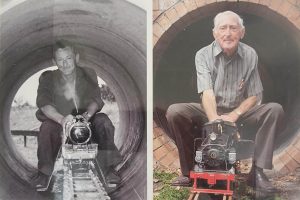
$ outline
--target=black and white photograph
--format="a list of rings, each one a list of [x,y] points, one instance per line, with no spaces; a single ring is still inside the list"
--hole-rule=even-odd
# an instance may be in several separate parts
[[[0,7],[0,199],[7,200],[123,200],[147,200],[147,111],[147,55],[146,24],[147,14],[145,1],[131,0],[0,0]]]

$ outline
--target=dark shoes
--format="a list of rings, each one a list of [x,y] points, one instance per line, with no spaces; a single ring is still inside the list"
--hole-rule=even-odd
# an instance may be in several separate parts
[[[33,176],[33,185],[37,191],[47,191],[50,181],[50,176],[47,175],[40,172],[38,172],[35,176],[34,178]]]
[[[191,186],[191,181],[189,177],[181,175],[181,176],[178,177],[174,179],[171,183],[172,186],[180,186],[187,187]]]
[[[253,166],[249,174],[249,176],[247,181],[248,185],[254,188],[259,191],[269,193],[279,192],[278,191],[271,183],[268,179],[266,175],[264,174],[263,169]]]

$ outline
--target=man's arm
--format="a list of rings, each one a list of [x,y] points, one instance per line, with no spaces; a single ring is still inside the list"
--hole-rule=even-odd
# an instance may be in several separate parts
[[[246,99],[235,109],[231,112],[225,115],[221,115],[221,119],[226,120],[224,121],[236,122],[239,118],[242,115],[252,108],[253,106],[257,104],[257,100],[258,100],[257,96],[251,96]]]
[[[209,121],[213,121],[221,118],[217,113],[217,108],[216,101],[214,93],[212,89],[207,89],[209,90],[204,90],[202,94],[202,104]]]
[[[64,124],[72,120],[74,117],[71,115],[64,116],[59,113],[56,109],[56,108],[51,105],[46,105],[40,108],[41,110],[44,114],[48,118],[62,125],[63,127],[64,125]]]
[[[83,115],[84,119],[85,118],[88,122],[89,120],[97,111],[102,109],[104,105],[103,101],[101,105],[99,105],[94,101],[92,101],[88,106],[86,111]]]

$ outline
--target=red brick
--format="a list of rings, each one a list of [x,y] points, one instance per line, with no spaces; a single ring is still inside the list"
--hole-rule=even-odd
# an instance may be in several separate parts
[[[167,14],[163,14],[155,21],[160,24],[160,25],[165,31],[169,29],[169,28],[172,24],[166,15]]]
[[[274,10],[277,11],[283,2],[285,0],[271,0],[270,6],[269,7]]]
[[[295,138],[292,144],[294,146],[298,149],[300,150],[300,139],[297,138],[296,140]]]
[[[153,10],[153,21],[163,12],[161,10]]]
[[[170,150],[170,155],[171,153],[174,157],[178,157],[179,156],[178,151],[178,149],[177,148],[173,149],[171,152]]]
[[[153,137],[156,138],[162,135],[161,129],[157,127],[158,128],[154,128],[153,131]]]
[[[297,5],[298,1],[299,0],[288,0],[291,4],[296,5]]]
[[[156,35],[153,35],[153,48],[155,46],[159,39]]]
[[[204,0],[195,0],[196,5],[199,7],[203,7],[206,3],[206,1]]]
[[[177,159],[169,166],[172,167],[174,169],[180,169],[180,165],[179,158],[175,158]]]
[[[282,151],[280,155],[279,156],[280,161],[281,160],[284,165],[287,165],[285,164],[289,161],[289,157],[287,157],[287,155],[286,151]]]
[[[186,9],[187,7],[188,12],[192,11],[198,8],[197,7],[197,6],[194,0],[186,0],[182,1],[184,2]]]
[[[300,17],[292,23],[295,25],[299,30],[300,28]]]
[[[161,143],[160,140],[157,139],[159,138],[157,138],[153,140],[153,149],[154,151],[163,145]]]
[[[168,154],[160,160],[160,163],[163,165],[169,167],[167,166],[171,165],[171,163],[173,163],[176,158],[175,158],[170,154]]]
[[[282,162],[275,162],[277,161],[273,162],[277,164],[274,164],[274,166],[275,170],[281,173],[282,174],[286,174],[290,172],[286,165],[284,164],[281,158],[281,157],[280,155],[279,160]]]
[[[280,159],[279,156],[275,156],[273,159],[274,168],[278,171],[285,166]]]
[[[215,2],[217,1],[215,0],[206,0],[206,4],[216,3]]]
[[[259,1],[260,0],[248,0],[248,2],[257,4]]]
[[[300,150],[296,148],[292,145],[291,144],[288,150],[288,153],[294,160],[300,164]]]
[[[294,6],[292,6],[288,13],[286,17],[291,21],[293,22],[294,21],[300,16],[300,13],[298,8]]]
[[[289,12],[289,11],[292,6],[292,4],[288,3],[290,2],[284,1],[284,3],[279,7],[278,12],[279,13],[283,16],[286,16]]]
[[[270,0],[260,0],[259,3],[259,4],[269,6],[270,2]]]
[[[164,31],[162,27],[156,22],[154,22],[153,27],[153,32],[157,37],[161,37],[163,35]]]
[[[159,0],[153,0],[153,10],[159,10]]]
[[[164,136],[163,135],[161,136],[156,138],[161,145],[164,145],[166,142]]]
[[[155,160],[159,160],[168,154],[168,150],[163,146],[161,146],[161,147],[154,151],[154,156]]]
[[[165,13],[168,18],[173,25],[179,18],[179,16],[177,12],[174,8],[170,8],[172,9],[167,10]]]
[[[299,167],[299,163],[298,163],[292,158],[288,155],[285,156],[289,157],[289,161],[287,162],[285,166],[289,169],[290,172],[296,171],[294,170]]]
[[[183,2],[178,2],[180,3],[177,3],[174,7],[177,12],[179,17],[181,18],[182,17],[188,13],[187,9],[184,4]]]
[[[172,141],[167,142],[169,143],[164,144],[167,149],[171,151],[176,148],[176,147]],[[172,146],[172,144],[173,144],[173,145]]]

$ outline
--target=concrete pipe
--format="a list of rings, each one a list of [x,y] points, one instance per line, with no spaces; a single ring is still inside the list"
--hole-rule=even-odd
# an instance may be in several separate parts
[[[299,33],[300,22],[296,20],[300,13],[299,9],[294,5],[287,1],[264,1],[264,3],[255,1],[244,2],[240,1],[233,2],[199,1],[186,0],[188,1],[179,1],[161,12],[154,20],[154,110],[155,121],[157,125],[168,133],[168,128],[166,124],[165,112],[169,105],[180,102],[199,102],[199,98],[196,87],[196,76],[194,60],[194,56],[199,49],[209,44],[213,41],[212,31],[213,25],[213,17],[219,12],[227,10],[231,10],[241,15],[244,20],[246,29],[246,33],[245,37],[242,41],[255,48],[259,57],[259,68],[264,88],[264,102],[277,102],[282,105],[286,113],[287,126],[284,132],[279,134],[277,149],[274,160],[274,168],[282,173],[286,173],[300,167],[299,144],[299,124],[300,74],[300,61],[299,57],[300,49]]]
[[[118,169],[122,178],[120,186],[110,194],[113,199],[146,199],[146,130],[145,126],[146,90],[146,12],[124,0],[105,1],[99,0],[13,0],[10,1],[2,1],[0,12],[0,60],[1,64],[0,69],[0,178],[0,199],[39,199],[49,199],[55,197],[37,193],[29,187],[30,176],[36,171],[35,167],[26,162],[17,152],[10,135],[9,114],[12,101],[16,92],[25,80],[38,71],[51,66],[52,53],[51,46],[56,39],[60,38],[67,39],[73,42],[80,54],[80,61],[82,65],[94,68],[99,76],[107,83],[116,97],[119,109],[120,121],[117,143],[124,158]]]

